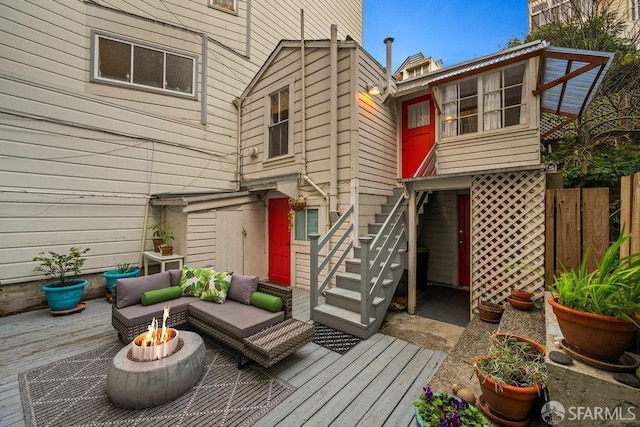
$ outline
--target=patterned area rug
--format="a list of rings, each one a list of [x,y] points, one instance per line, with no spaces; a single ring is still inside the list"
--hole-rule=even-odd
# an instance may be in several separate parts
[[[296,389],[292,386],[276,377],[255,363],[238,371],[236,356],[205,338],[207,357],[204,373],[194,388],[174,401],[157,407],[141,410],[119,409],[112,404],[106,392],[106,378],[112,359],[123,346],[119,342],[70,358],[34,369],[19,375],[19,380],[26,426],[77,426],[81,425],[102,426],[191,426],[195,425],[210,426],[244,426],[252,425]]]
[[[363,340],[354,336],[318,323],[315,323],[315,335],[314,342],[328,349],[336,352],[342,355],[346,353],[357,344]]]

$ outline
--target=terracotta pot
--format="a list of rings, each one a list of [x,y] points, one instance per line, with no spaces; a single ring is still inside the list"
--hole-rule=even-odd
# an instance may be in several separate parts
[[[153,238],[153,248],[154,252],[161,252],[160,247],[162,243],[162,239],[160,238]]]
[[[524,290],[514,289],[516,288],[511,288],[511,297],[516,300],[521,301],[525,301],[523,302],[529,301],[532,295],[532,292]]]
[[[164,256],[172,255],[173,253],[173,246],[165,245],[160,247],[161,251],[161,255]]]
[[[543,388],[542,384],[526,387],[518,387],[505,384],[499,385],[490,377],[486,376],[476,368],[476,363],[487,355],[478,355],[472,361],[472,365],[474,369],[482,391],[482,395],[485,401],[490,408],[492,413],[505,420],[516,421],[526,420],[529,415],[537,397]],[[516,337],[517,339],[528,343],[538,349],[541,354],[545,354],[545,347],[541,344],[526,337],[511,334],[495,333],[501,336],[508,335]]]
[[[552,307],[562,334],[568,346],[576,352],[587,357],[608,363],[617,363],[630,344],[634,333],[638,328],[633,322],[615,317],[589,313],[565,307],[557,302],[557,297],[549,297],[548,302]]]
[[[504,307],[498,304],[492,302],[486,301],[480,301],[478,305],[479,317],[483,320],[492,323],[498,323],[500,320],[505,309]]]
[[[510,304],[516,309],[524,311],[529,310],[534,306],[534,302],[529,300],[524,301],[515,299],[511,297],[506,298]]]

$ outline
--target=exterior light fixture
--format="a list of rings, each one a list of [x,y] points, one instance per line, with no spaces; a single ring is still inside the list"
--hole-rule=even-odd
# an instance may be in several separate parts
[[[366,89],[368,94],[374,96],[380,95],[381,93],[379,86],[374,84],[375,85],[367,85]]]

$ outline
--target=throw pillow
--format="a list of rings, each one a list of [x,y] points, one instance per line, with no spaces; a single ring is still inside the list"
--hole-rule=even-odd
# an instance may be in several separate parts
[[[201,294],[200,299],[204,301],[210,301],[222,304],[225,302],[231,283],[231,275],[226,272],[217,272],[211,269],[211,279]]]
[[[259,278],[256,276],[250,276],[233,273],[231,279],[231,283],[228,294],[228,298],[244,304],[250,305],[251,294],[257,290]]]
[[[250,301],[252,305],[267,310],[271,312],[277,312],[283,310],[283,302],[281,298],[275,296],[260,292],[254,292],[251,297]]]
[[[183,268],[179,286],[181,287],[183,296],[189,296],[200,297],[203,291],[211,279],[211,270],[208,268],[195,268],[184,266]]]
[[[144,292],[141,297],[141,302],[143,306],[151,305],[160,302],[168,301],[174,299],[179,298],[182,294],[182,290],[179,285],[166,288]]]
[[[168,271],[170,275],[170,278],[171,286],[179,286],[180,284],[181,277],[182,273],[182,269],[170,269],[166,271]]]

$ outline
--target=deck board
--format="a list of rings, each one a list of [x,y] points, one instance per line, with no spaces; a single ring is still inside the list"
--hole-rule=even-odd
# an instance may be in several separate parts
[[[258,422],[257,426],[290,425],[317,425],[408,426],[414,422],[412,403],[443,361],[446,354],[422,348],[395,338],[378,333],[372,337],[359,343],[343,356],[311,342],[297,352],[270,368],[271,372],[297,388],[292,394]],[[0,335],[2,339],[2,356],[0,360],[0,425],[10,427],[25,426],[17,373],[101,347],[116,340],[117,335],[111,324],[111,306],[103,299],[89,300],[84,311],[66,316],[51,316],[46,309],[0,318]],[[293,288],[293,317],[306,322],[310,321],[308,291]]]

